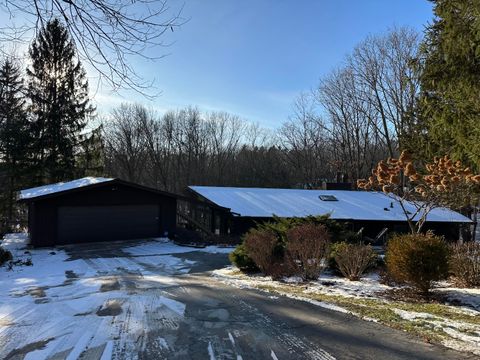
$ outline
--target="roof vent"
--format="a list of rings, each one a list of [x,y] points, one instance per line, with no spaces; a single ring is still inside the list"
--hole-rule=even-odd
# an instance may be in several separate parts
[[[335,196],[331,195],[319,195],[320,200],[325,201],[338,201],[338,200]]]

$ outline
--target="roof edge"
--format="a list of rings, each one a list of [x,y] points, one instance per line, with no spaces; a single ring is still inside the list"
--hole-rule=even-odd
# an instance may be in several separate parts
[[[192,193],[198,196],[204,200],[193,199],[198,202],[199,201],[203,203],[206,203],[220,209],[232,212],[232,209],[218,204],[207,198],[193,189],[191,185],[189,185],[188,187],[187,185],[187,190]],[[191,198],[187,198],[188,201],[192,201],[192,199]]]
[[[79,192],[108,185],[114,184],[118,184],[127,186],[141,190],[152,192],[173,198],[182,198],[182,196],[177,194],[149,187],[131,182],[123,180],[119,178],[112,178],[112,179],[105,181],[95,183],[82,186],[76,188],[68,189],[52,193],[26,198],[21,198],[17,200],[17,203],[29,203],[48,199],[57,197],[62,196],[66,194]]]

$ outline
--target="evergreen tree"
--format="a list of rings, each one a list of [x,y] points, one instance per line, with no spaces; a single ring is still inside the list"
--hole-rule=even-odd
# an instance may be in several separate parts
[[[423,129],[420,133],[424,135],[424,148],[428,157],[433,155],[448,154],[471,165],[476,170],[480,170],[480,31],[480,2],[464,0],[434,0],[434,7],[435,18],[432,24],[427,28],[420,61],[421,69],[421,95],[419,103],[419,111],[420,123]]]
[[[27,69],[28,80],[28,93],[31,103],[31,111],[33,115],[33,132],[36,140],[34,145],[35,163],[38,182],[53,182],[70,179],[75,175],[75,160],[80,134],[94,110],[88,98],[88,84],[85,71],[77,57],[75,47],[66,30],[57,18],[47,23],[45,27],[40,31],[29,50],[32,65]]]
[[[24,91],[24,85],[20,70],[13,62],[7,59],[0,65],[0,170],[2,186],[3,190],[0,194],[0,215],[7,224],[11,225],[15,217],[14,211],[15,207],[15,194],[18,189],[25,184],[29,144],[31,140],[29,136],[29,127],[25,104]]]
[[[92,176],[104,176],[104,147],[102,135],[103,129],[101,125],[89,132],[81,135],[79,144],[80,148],[80,151],[77,157],[77,177]]]

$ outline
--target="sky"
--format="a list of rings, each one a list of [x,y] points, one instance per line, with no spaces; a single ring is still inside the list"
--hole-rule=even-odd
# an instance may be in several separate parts
[[[130,91],[113,93],[105,86],[94,92],[94,99],[99,113],[105,113],[122,102],[132,101],[144,104],[162,112],[191,105],[206,111],[216,110],[229,112],[268,128],[277,128],[292,112],[292,104],[299,93],[317,87],[320,78],[342,64],[343,59],[357,44],[370,34],[381,34],[395,26],[410,26],[421,32],[432,17],[431,3],[426,0],[219,0],[168,0],[173,11],[183,6],[182,17],[189,20],[180,28],[166,35],[165,42],[171,42],[170,46],[156,49],[151,55],[168,55],[162,59],[151,61],[136,59],[130,61],[144,79],[155,80],[156,91],[161,90],[161,94],[152,101]]]

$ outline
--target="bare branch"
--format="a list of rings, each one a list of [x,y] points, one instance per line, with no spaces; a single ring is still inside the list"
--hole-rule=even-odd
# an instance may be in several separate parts
[[[28,41],[27,37],[32,31],[36,33],[46,22],[53,18],[59,18],[68,30],[79,51],[80,60],[90,64],[99,75],[100,81],[104,81],[115,91],[125,88],[134,90],[148,97],[157,95],[151,93],[153,82],[144,80],[132,64],[134,58],[153,60],[159,60],[166,55],[151,56],[151,50],[160,47],[169,47],[169,43],[164,42],[167,32],[173,31],[186,22],[180,16],[182,8],[175,11],[168,6],[166,0],[4,0],[0,5],[0,10],[9,14],[12,24],[0,28],[0,42],[4,45],[12,43],[24,43]],[[20,27],[15,23],[18,18],[22,18]],[[0,48],[0,52],[7,52],[5,46]]]

